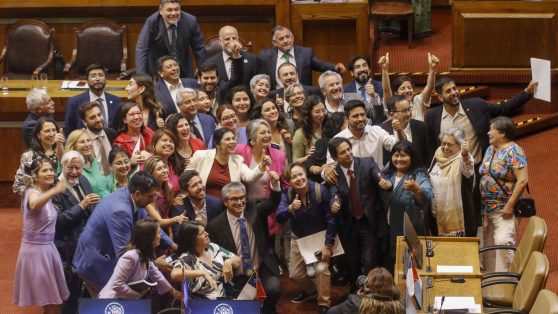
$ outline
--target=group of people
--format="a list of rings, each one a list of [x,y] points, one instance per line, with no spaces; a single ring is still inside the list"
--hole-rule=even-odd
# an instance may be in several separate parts
[[[208,299],[236,298],[253,273],[258,275],[267,296],[262,304],[262,313],[274,313],[281,294],[281,274],[287,272],[301,290],[290,301],[298,303],[316,298],[320,313],[376,312],[379,306],[392,309],[390,313],[401,313],[397,288],[389,285],[395,259],[396,237],[403,234],[403,215],[407,212],[418,235],[476,236],[485,216],[484,244],[513,244],[516,236],[513,209],[528,181],[525,152],[513,141],[516,129],[510,116],[530,99],[538,83],[534,82],[507,102],[492,105],[479,98],[461,100],[454,80],[446,76],[436,80],[437,57],[427,55],[428,83],[418,94],[410,77],[389,78],[389,53],[379,59],[382,81],[372,80],[371,62],[364,56],[353,56],[347,66],[354,80],[343,85],[344,65],[324,62],[315,57],[310,48],[295,46],[292,31],[280,25],[272,30],[273,48],[262,50],[257,57],[243,50],[235,27],[223,26],[218,33],[223,52],[206,60],[203,39],[194,17],[182,11],[178,0],[161,0],[160,10],[148,18],[137,42],[137,73],[129,80],[127,102],[105,92],[106,72],[101,64],[91,64],[86,71],[89,90],[68,100],[63,129],[53,120],[54,104],[46,90],[33,89],[25,99],[30,113],[21,128],[28,151],[23,153],[13,188],[22,198],[24,225],[16,272],[14,302],[21,306],[42,305],[47,313],[76,313],[78,297],[88,294],[91,298],[157,298],[160,308],[182,298],[181,283],[187,279],[189,296]],[[306,263],[297,240],[318,233],[324,233],[323,245],[315,252],[317,263]],[[356,296],[335,307],[331,297],[332,278],[350,283]],[[514,252],[498,252],[484,259],[487,270],[506,271]],[[142,279],[157,283],[156,288],[137,291],[127,284]],[[359,286],[356,279],[366,274],[383,278]],[[319,88],[312,87],[311,71],[320,71]],[[443,105],[429,109],[434,89]],[[337,237],[346,254],[333,257]],[[196,57],[198,67],[195,79],[188,45]]]

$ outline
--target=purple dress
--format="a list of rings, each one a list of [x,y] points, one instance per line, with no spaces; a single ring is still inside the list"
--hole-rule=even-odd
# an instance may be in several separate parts
[[[53,304],[61,304],[70,296],[65,280],[61,258],[53,242],[57,215],[57,212],[50,199],[39,212],[31,213],[28,207],[29,196],[31,192],[40,192],[35,189],[30,188],[25,191],[23,203],[24,210],[23,215],[23,224],[22,239],[16,266],[13,303],[23,306],[35,305],[42,306]]]

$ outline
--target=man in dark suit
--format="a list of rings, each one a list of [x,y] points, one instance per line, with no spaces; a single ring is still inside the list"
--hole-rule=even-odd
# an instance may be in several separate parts
[[[283,87],[277,76],[277,71],[280,64],[287,63],[291,63],[296,65],[298,72],[298,76],[302,84],[312,86],[312,71],[323,72],[327,70],[337,71],[342,74],[347,70],[341,62],[335,65],[319,60],[314,54],[311,48],[298,46],[294,46],[294,37],[291,30],[281,25],[277,25],[272,30],[272,43],[274,47],[261,50],[258,56],[258,73],[264,73],[270,76],[271,80],[271,89],[277,89]]]
[[[180,77],[186,77],[193,78],[194,74],[191,56],[189,54],[189,48],[191,48],[195,57],[197,65],[201,64],[205,61],[206,55],[204,40],[197,21],[195,17],[181,10],[180,0],[161,0],[159,10],[147,18],[139,36],[136,47],[136,71],[139,73],[146,73],[150,75],[156,75],[156,62],[161,56],[170,55],[175,58],[180,66]]]
[[[198,81],[200,82],[201,88],[209,96],[211,104],[211,113],[215,116],[218,107],[224,102],[231,87],[239,85],[244,72],[243,59],[240,53],[240,43],[233,45],[233,49],[238,51],[233,54],[232,64],[231,79],[225,82],[219,80],[220,73],[217,64],[207,61],[198,68]]]
[[[72,266],[72,262],[78,239],[87,221],[95,206],[100,201],[100,196],[92,192],[91,186],[86,177],[82,175],[82,171],[84,160],[80,153],[76,151],[68,151],[63,155],[61,160],[62,172],[61,179],[66,184],[66,189],[64,193],[58,195],[53,199],[53,203],[58,213],[56,221],[55,234],[54,242],[60,254],[64,267],[66,283],[70,292],[70,297],[64,302],[62,313],[67,314],[73,314],[77,312],[82,283]]]
[[[357,93],[361,95],[362,99],[371,102],[372,100],[366,91],[366,84],[372,84],[374,92],[378,94],[379,98],[382,99],[383,97],[383,90],[382,86],[381,81],[373,80],[371,76],[372,75],[372,71],[369,64],[368,58],[360,55],[356,55],[350,59],[348,65],[350,73],[354,80],[344,85],[343,88],[345,93]]]
[[[435,88],[443,105],[430,109],[427,114],[425,121],[427,125],[427,129],[432,140],[432,152],[440,145],[439,136],[441,132],[453,127],[458,127],[464,130],[469,146],[469,151],[473,156],[475,163],[475,173],[478,173],[478,168],[489,145],[488,132],[490,128],[490,120],[495,117],[503,115],[510,116],[522,108],[524,104],[531,99],[538,84],[536,81],[531,81],[525,89],[506,102],[499,104],[491,104],[480,98],[471,98],[460,101],[459,96],[459,91],[453,79],[449,77],[440,77],[436,83]],[[477,221],[477,226],[480,222],[481,212],[479,185],[480,176],[476,176],[475,190],[472,192],[475,198]],[[471,222],[465,221],[466,229],[470,229]],[[466,236],[474,236],[477,234],[470,234],[467,231]]]
[[[225,209],[221,200],[213,196],[206,194],[205,184],[197,171],[191,170],[187,170],[180,175],[179,180],[180,191],[184,196],[182,205],[172,205],[169,216],[172,218],[183,214],[188,220],[200,222],[204,227],[214,218],[224,211]],[[173,229],[175,236],[178,230],[178,225],[174,225]]]
[[[219,53],[206,60],[217,64],[219,72],[219,82],[227,82],[230,80],[231,76],[233,53],[232,49],[233,43],[240,43],[237,29],[232,26],[228,25],[222,27],[219,31],[219,39],[222,49],[222,53]],[[257,65],[256,56],[252,53],[241,51],[243,70],[243,74],[239,83],[249,88],[250,81],[253,76],[257,74],[256,70]]]
[[[294,64],[290,63],[284,63],[279,66],[277,71],[279,79],[283,86],[283,87],[270,91],[269,98],[274,99],[278,97],[284,98],[284,93],[285,89],[295,83],[299,83],[299,78],[297,68]],[[312,86],[308,85],[303,85],[304,93],[306,97],[310,95],[314,95],[321,96],[320,90]]]
[[[384,266],[387,261],[381,259],[386,254],[388,234],[387,214],[379,195],[379,186],[390,183],[381,177],[379,168],[372,157],[353,157],[352,146],[348,139],[336,137],[332,139],[328,145],[328,150],[333,159],[337,162],[336,170],[339,175],[336,183],[330,186],[331,195],[337,195],[341,200],[341,211],[336,213],[337,223],[337,229],[345,251],[345,265],[344,269],[348,270],[349,282],[354,285],[358,276],[361,275],[361,268],[366,275],[373,267]]]
[[[87,81],[89,88],[87,92],[71,97],[68,101],[65,113],[65,124],[64,131],[66,137],[74,130],[84,127],[79,114],[80,107],[84,102],[95,101],[99,103],[105,127],[113,125],[113,121],[121,105],[121,99],[114,95],[104,92],[106,84],[106,70],[102,65],[96,64],[92,64],[86,68]]]
[[[405,96],[395,95],[388,101],[388,109],[392,119],[397,119],[406,136],[406,140],[410,141],[416,146],[422,160],[422,165],[424,168],[428,168],[432,160],[433,155],[432,146],[430,142],[425,123],[411,118],[412,114],[411,106],[408,100],[406,100]],[[393,129],[392,121],[388,120],[379,125],[390,134],[396,135]],[[383,163],[386,164],[389,160],[390,153],[384,147]]]
[[[178,112],[176,102],[176,95],[179,90],[184,87],[195,89],[199,87],[197,81],[191,78],[180,78],[180,66],[172,56],[166,55],[158,59],[156,64],[157,66],[157,72],[160,77],[155,86],[155,98],[164,106],[164,113],[165,117],[171,114]]]
[[[30,148],[32,139],[34,135],[33,133],[36,125],[39,118],[43,116],[48,116],[52,117],[55,111],[54,102],[44,89],[33,89],[26,95],[26,103],[28,111],[30,112],[24,121],[21,127],[22,131],[23,138],[26,149]]]
[[[100,109],[99,103],[95,102],[85,102],[80,109],[80,115],[82,122],[91,138],[93,144],[94,154],[97,161],[102,172],[105,176],[109,174],[109,166],[108,157],[113,145],[114,140],[117,136],[117,132],[111,128],[103,128],[103,118]]]
[[[272,246],[267,240],[267,217],[275,211],[280,202],[281,194],[278,175],[274,172],[270,172],[271,190],[269,198],[257,204],[254,200],[246,200],[246,190],[243,184],[239,182],[231,182],[223,187],[222,191],[225,207],[228,209],[209,222],[207,230],[212,240],[224,248],[236,254],[242,258],[242,276],[235,277],[235,289],[241,290],[252,271],[252,267],[256,267],[267,296],[262,306],[262,313],[269,314],[276,313],[276,304],[280,297],[281,292],[278,263],[273,253]]]
[[[189,122],[193,133],[195,134],[197,138],[203,140],[206,145],[207,146],[216,128],[216,121],[214,117],[205,113],[198,112],[197,103],[197,94],[195,90],[188,88],[183,88],[177,92],[177,105],[180,111],[185,115]]]

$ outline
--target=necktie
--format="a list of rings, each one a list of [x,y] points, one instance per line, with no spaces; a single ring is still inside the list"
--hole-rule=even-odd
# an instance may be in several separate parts
[[[100,145],[99,152],[101,159],[101,168],[105,176],[109,174],[109,164],[106,151],[103,144],[103,140],[104,136],[100,135],[96,137],[96,139]]]
[[[80,188],[79,187],[79,183],[78,183],[73,186],[73,190],[75,191],[78,196],[78,201],[80,202],[84,199],[84,195],[82,193]]]
[[[203,141],[204,141],[204,139],[202,135],[197,126],[197,123],[193,120],[189,122],[192,128],[192,132],[196,135],[197,138]]]
[[[252,271],[252,257],[251,257],[249,241],[247,229],[245,223],[245,218],[241,217],[237,220],[238,225],[239,223],[240,232],[241,252],[242,264],[245,275],[250,276]]]
[[[361,206],[360,198],[358,194],[358,190],[356,185],[356,181],[353,174],[353,171],[349,169],[347,173],[349,177],[350,181],[350,188],[352,204],[352,212],[354,217],[358,219],[359,219],[364,215],[363,210]]]
[[[232,57],[228,57],[227,60],[226,65],[227,71],[227,75],[229,79],[230,80],[233,69],[232,66]]]
[[[173,24],[169,26],[171,30],[170,54],[173,58],[177,59],[177,34],[176,25]]]
[[[287,53],[283,54],[283,56],[284,60],[285,58],[285,63],[290,63],[290,58],[293,57],[289,54],[291,53]]]
[[[103,127],[107,127],[108,125],[108,119],[104,105],[104,99],[99,97],[99,98],[96,99],[96,102],[98,102],[100,107],[100,110],[102,114],[103,118]]]
[[[359,89],[362,99],[364,100],[368,99],[366,97],[366,91],[364,86],[360,86]]]

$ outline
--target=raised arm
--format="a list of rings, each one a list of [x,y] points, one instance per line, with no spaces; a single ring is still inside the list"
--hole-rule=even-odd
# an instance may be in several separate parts
[[[422,98],[423,102],[423,107],[430,107],[430,99],[435,85],[436,77],[436,67],[439,62],[438,58],[430,53],[428,53],[428,74],[427,83],[421,93]]]
[[[387,104],[389,100],[392,96],[392,92],[391,87],[389,75],[389,51],[388,53],[380,58],[378,62],[381,68],[382,73],[382,77],[383,99],[383,104],[385,109],[387,110]]]

